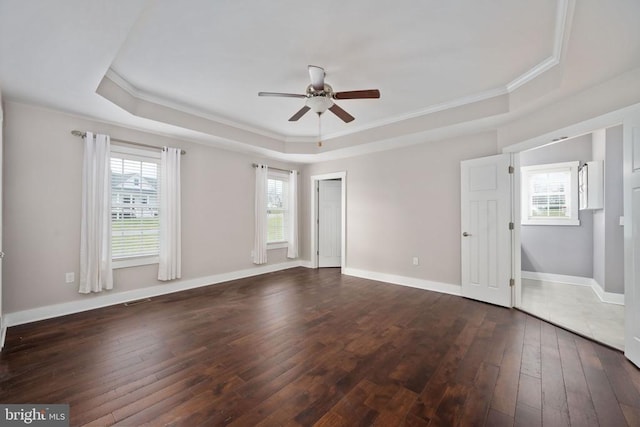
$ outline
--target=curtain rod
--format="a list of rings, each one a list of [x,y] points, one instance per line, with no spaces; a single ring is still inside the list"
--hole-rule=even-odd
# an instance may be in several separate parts
[[[278,171],[287,172],[293,172],[293,170],[279,168],[273,167],[267,165],[269,169],[278,170]],[[256,168],[261,165],[256,163],[252,163],[252,167],[255,168]],[[297,172],[298,176],[300,173],[298,170]]]
[[[146,147],[147,148],[158,149],[162,150],[162,147],[141,143],[130,141],[113,138],[111,138],[111,141],[116,141],[118,142],[136,146]],[[84,138],[86,134],[87,133],[76,130],[72,130],[71,133],[72,135]],[[186,150],[181,150],[182,155],[186,154]]]

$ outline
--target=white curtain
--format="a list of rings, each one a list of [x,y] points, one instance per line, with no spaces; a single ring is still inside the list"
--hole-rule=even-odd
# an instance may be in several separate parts
[[[297,211],[298,200],[297,191],[298,171],[291,170],[289,176],[289,203],[288,242],[287,258],[298,258],[298,234]]]
[[[265,165],[258,165],[255,169],[255,220],[254,225],[255,235],[253,257],[254,264],[263,264],[267,263],[267,229],[268,225],[267,210],[267,193],[268,167]]]
[[[100,292],[104,289],[113,289],[111,254],[111,216],[110,153],[110,136],[86,132],[82,179],[82,204],[79,293]]]
[[[181,200],[180,177],[180,167],[181,149],[166,147],[162,150],[159,193],[160,203],[160,249],[158,279],[164,281],[177,279],[181,277]]]

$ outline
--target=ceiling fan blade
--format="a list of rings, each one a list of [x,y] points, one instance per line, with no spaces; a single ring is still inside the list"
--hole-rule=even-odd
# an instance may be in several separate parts
[[[291,121],[296,121],[300,119],[304,114],[310,110],[310,108],[309,107],[305,105],[288,120]]]
[[[316,66],[312,65],[308,65],[308,69],[310,77],[311,85],[316,91],[324,90],[324,86],[325,70],[321,67]]]
[[[283,93],[271,92],[260,92],[259,91],[258,96],[264,96],[283,97],[302,98],[306,98],[306,95],[300,94]]]
[[[328,109],[331,111],[346,123],[348,123],[356,119],[347,112],[336,104],[334,104]]]
[[[376,89],[370,89],[368,90],[363,90],[349,91],[337,92],[333,94],[333,99],[355,99],[376,98],[380,98],[380,91]]]

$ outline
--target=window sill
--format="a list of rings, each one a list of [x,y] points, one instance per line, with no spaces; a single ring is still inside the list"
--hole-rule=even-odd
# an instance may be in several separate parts
[[[112,260],[112,269],[116,269],[147,265],[155,264],[159,263],[159,256],[152,256],[150,257],[144,257],[128,258],[116,259]]]
[[[525,225],[530,226],[528,225],[541,226],[580,226],[580,220],[523,220],[520,225]]]
[[[286,242],[278,242],[268,243],[267,246],[267,250],[273,249],[277,249],[288,248],[288,242],[284,241]]]

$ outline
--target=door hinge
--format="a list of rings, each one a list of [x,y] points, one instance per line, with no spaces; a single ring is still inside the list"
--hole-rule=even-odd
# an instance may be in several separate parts
[[[515,170],[516,169],[512,166],[509,166],[508,169],[508,173],[510,174],[514,174]]]
[[[317,251],[317,255],[319,255],[319,251]]]
[[[510,287],[514,287],[515,285],[515,281],[512,277],[509,281],[509,285]]]
[[[514,224],[513,222],[509,222],[509,230],[514,230]]]

